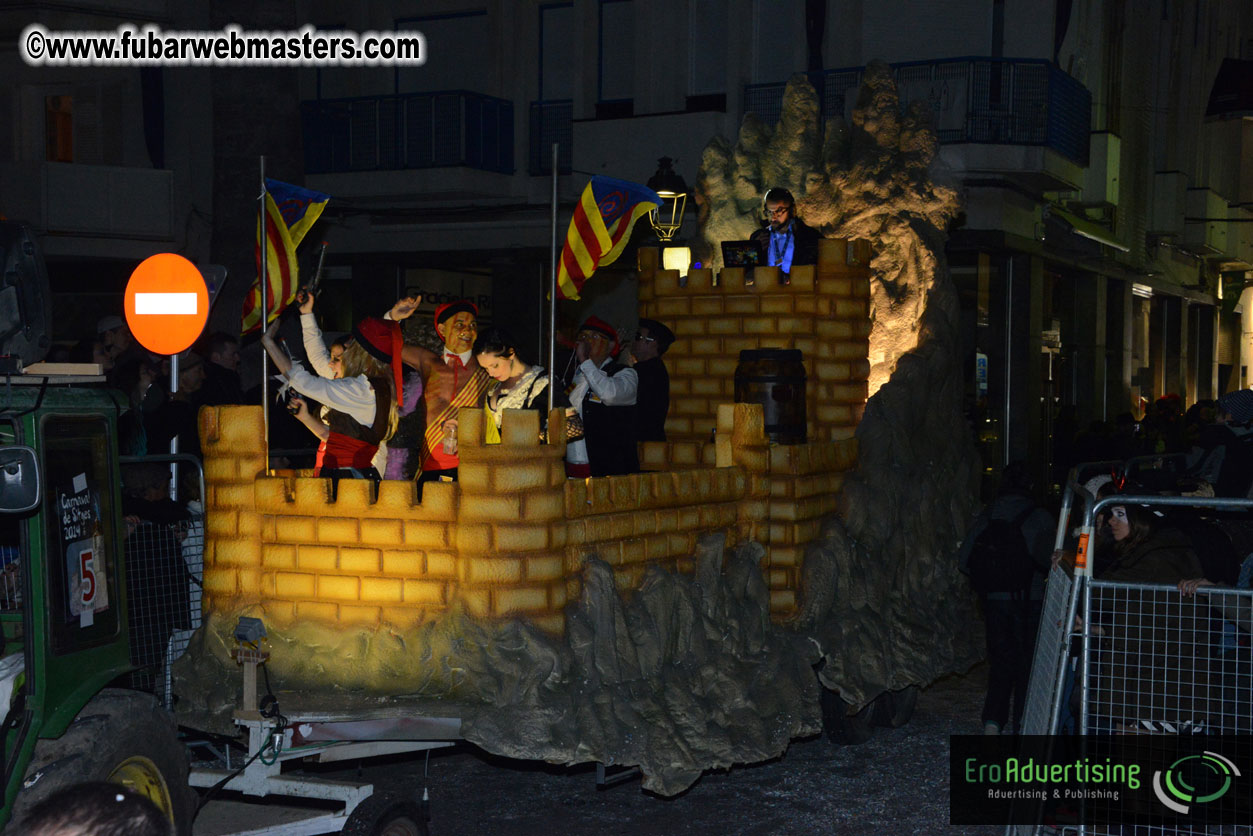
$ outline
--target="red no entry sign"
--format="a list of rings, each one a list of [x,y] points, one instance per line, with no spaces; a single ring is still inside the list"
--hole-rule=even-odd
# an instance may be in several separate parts
[[[176,254],[162,253],[147,258],[132,273],[125,290],[125,317],[132,334],[144,348],[156,353],[169,355],[176,354],[190,347],[200,335],[206,323],[209,309],[207,288],[200,272],[190,261]]]

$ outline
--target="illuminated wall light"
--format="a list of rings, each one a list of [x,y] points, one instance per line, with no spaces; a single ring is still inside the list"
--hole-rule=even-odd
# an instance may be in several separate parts
[[[1144,298],[1152,298],[1153,294],[1152,288],[1146,285],[1138,283],[1132,283],[1132,294],[1137,297]]]
[[[677,270],[680,276],[686,276],[691,265],[691,249],[685,246],[665,247],[662,252],[662,265],[665,270]]]

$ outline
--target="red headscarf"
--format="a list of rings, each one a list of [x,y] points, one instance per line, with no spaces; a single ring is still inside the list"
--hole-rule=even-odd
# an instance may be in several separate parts
[[[402,359],[403,337],[399,323],[375,317],[368,317],[357,323],[353,330],[353,336],[363,349],[380,361],[390,364],[393,373],[397,403],[403,403],[403,363]]]

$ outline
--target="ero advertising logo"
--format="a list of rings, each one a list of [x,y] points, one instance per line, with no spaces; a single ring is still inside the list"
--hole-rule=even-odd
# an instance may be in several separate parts
[[[950,738],[950,823],[955,825],[994,824],[1036,825],[1046,821],[1102,826],[1138,824],[1161,826],[1184,821],[1201,825],[1246,824],[1253,820],[1253,793],[1242,783],[1253,769],[1253,737],[1246,735],[1099,735],[1090,736],[1025,736],[1019,739],[958,736]]]
[[[1198,755],[1187,755],[1178,759],[1165,770],[1155,770],[1152,782],[1154,792],[1159,801],[1170,810],[1181,815],[1189,815],[1192,806],[1217,801],[1227,794],[1233,785],[1233,778],[1240,778],[1241,774],[1236,765],[1226,757],[1211,751]]]

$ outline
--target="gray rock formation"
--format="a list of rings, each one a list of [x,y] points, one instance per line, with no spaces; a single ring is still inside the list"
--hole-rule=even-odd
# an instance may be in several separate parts
[[[497,755],[567,764],[591,762],[642,767],[644,788],[666,796],[683,792],[706,770],[765,760],[781,755],[793,738],[820,732],[817,680],[811,667],[819,658],[813,642],[770,621],[768,591],[759,568],[763,547],[750,543],[725,552],[725,535],[707,535],[698,546],[696,575],[684,577],[654,569],[626,601],[616,590],[611,566],[592,556],[586,563],[581,597],[571,608],[565,638],[551,638],[523,622],[483,623],[456,611],[408,636],[381,636],[365,631],[319,638],[301,629],[271,635],[271,676],[284,712],[297,721],[303,712],[385,712],[461,717],[464,738]],[[229,657],[231,618],[216,617],[176,668],[179,722],[192,727],[229,734],[239,678]],[[325,669],[317,659],[345,656],[339,647],[328,653],[327,641],[358,645],[374,676],[364,679],[362,670]]]
[[[873,243],[869,402],[858,430],[859,464],[845,479],[841,517],[828,521],[819,540],[808,547],[803,573],[803,603],[794,627],[815,637],[827,659],[820,676],[849,702],[859,706],[884,690],[925,683],[972,664],[982,655],[982,634],[967,584],[951,558],[975,510],[979,459],[963,414],[957,298],[944,259],[944,229],[959,209],[956,191],[933,181],[931,171],[939,144],[923,110],[902,113],[890,67],[869,64],[850,124],[836,117],[820,130],[817,94],[804,76],[793,77],[786,89],[780,121],[773,131],[749,114],[734,148],[719,137],[706,147],[696,192],[707,256],[716,260],[719,240],[746,237],[758,224],[761,194],[772,186],[785,186],[797,197],[797,214],[827,237],[868,239]]]

